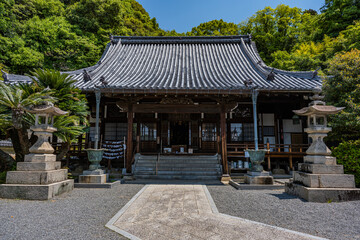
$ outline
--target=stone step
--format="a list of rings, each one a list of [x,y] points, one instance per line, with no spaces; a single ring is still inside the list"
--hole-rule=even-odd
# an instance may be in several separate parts
[[[157,156],[148,156],[144,157],[139,155],[136,159],[134,174],[136,178],[153,179],[187,179],[191,180],[198,179],[210,179],[214,180],[219,178],[221,175],[221,167],[217,156],[161,156],[158,162]]]
[[[138,163],[134,166],[139,167],[139,166],[146,167],[156,167],[156,164],[154,163]]]
[[[220,162],[216,159],[172,159],[174,160],[168,159],[159,159],[158,163],[159,162],[177,163],[218,163]],[[138,159],[137,162],[157,162],[157,160],[155,159]]]
[[[321,156],[307,155],[305,156],[304,157],[304,163],[320,164],[331,165],[336,165],[336,158],[331,156]]]
[[[44,171],[11,171],[7,172],[7,176],[6,181],[7,184],[38,184],[40,185],[45,184],[49,184],[62,181],[67,180],[67,176],[68,170],[66,169],[58,169],[60,170]]]
[[[17,165],[17,170],[20,171],[43,171],[56,170],[61,168],[61,163],[60,161],[56,162],[52,161],[47,161],[49,162],[18,162]]]
[[[200,171],[159,171],[158,169],[157,174],[158,175],[197,175],[201,176],[210,175],[215,175],[219,174],[219,171],[206,172]]]
[[[214,171],[218,171],[221,169],[217,167],[214,167],[201,168],[183,167],[163,167],[159,166],[157,169],[159,170],[157,171],[188,171],[192,172],[193,171],[197,171],[201,172],[201,171],[205,172]]]
[[[313,188],[355,188],[355,184],[354,177],[353,175],[343,174],[313,174],[301,172],[295,172],[294,175],[294,183],[301,184],[308,187]]]
[[[217,163],[174,163],[164,162],[160,162],[155,165],[160,166],[172,166],[181,167],[185,166],[184,167],[188,166],[199,167],[215,167],[221,165]]]
[[[210,176],[206,176],[190,175],[136,175],[135,178],[138,179],[150,179],[169,180],[217,180],[221,177],[219,176],[213,176],[215,175]]]
[[[152,167],[142,166],[136,166],[135,170],[137,170],[150,171],[156,169],[156,167]]]

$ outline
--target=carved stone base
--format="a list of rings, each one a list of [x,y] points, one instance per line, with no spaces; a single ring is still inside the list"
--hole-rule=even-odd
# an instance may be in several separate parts
[[[221,182],[224,184],[229,184],[229,182],[231,179],[230,175],[228,174],[223,174],[221,178]]]
[[[317,202],[321,203],[332,202],[351,201],[356,200],[360,200],[360,189],[354,188],[312,188],[306,187],[302,185],[291,182],[289,183],[285,183],[285,192],[289,194],[297,196],[306,200],[310,202]]]
[[[71,179],[63,181],[45,185],[39,185],[17,184],[0,184],[0,198],[16,199],[39,200],[47,200],[59,195],[72,191],[74,187],[74,180]]]
[[[246,184],[269,185],[273,185],[274,181],[272,176],[257,176],[245,175],[245,182]]]
[[[108,178],[108,174],[101,174],[99,175],[80,175],[79,178],[79,183],[98,183],[102,184],[106,183]]]

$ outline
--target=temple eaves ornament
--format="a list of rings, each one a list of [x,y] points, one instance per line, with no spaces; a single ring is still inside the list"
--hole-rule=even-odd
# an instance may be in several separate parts
[[[4,79],[4,83],[10,82],[9,81],[8,73],[4,72],[6,71],[1,70],[3,79]]]
[[[85,83],[91,81],[92,79],[90,75],[85,68],[83,71],[83,79]]]
[[[275,77],[274,68],[272,68],[271,72],[267,75],[267,79],[265,80],[270,81],[274,81],[275,79]]]

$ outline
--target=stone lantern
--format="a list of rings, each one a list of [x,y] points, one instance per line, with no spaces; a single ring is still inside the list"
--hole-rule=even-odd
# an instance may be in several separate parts
[[[345,201],[352,200],[356,200],[360,199],[360,189],[356,189],[353,175],[344,174],[343,165],[336,165],[336,158],[331,156],[331,151],[326,145],[323,140],[331,130],[327,125],[327,116],[339,112],[345,108],[332,106],[327,106],[323,100],[324,96],[320,96],[321,89],[314,89],[314,97],[310,97],[311,102],[308,107],[292,111],[299,116],[306,116],[308,128],[304,130],[313,141],[306,152],[307,154],[304,158],[304,163],[299,163],[299,171],[294,172],[293,180],[285,184],[285,191],[290,194],[298,196],[312,202]]]
[[[45,200],[50,199],[53,197],[72,190],[74,185],[74,181],[67,179],[67,169],[61,169],[61,162],[56,162],[56,155],[52,153],[55,151],[49,142],[49,139],[57,129],[53,127],[54,120],[54,116],[59,116],[67,114],[67,113],[54,106],[52,103],[47,103],[43,105],[39,105],[25,111],[35,114],[35,125],[30,127],[30,128],[38,138],[36,142],[29,150],[30,153],[25,156],[24,162],[17,162],[17,171],[7,171],[6,184],[0,185],[0,198],[15,198],[35,200]]]

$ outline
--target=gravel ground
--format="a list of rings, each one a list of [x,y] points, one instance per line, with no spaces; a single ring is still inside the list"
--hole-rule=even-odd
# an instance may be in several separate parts
[[[105,224],[144,186],[140,184],[123,184],[110,189],[75,189],[71,193],[57,197],[52,200],[44,201],[8,200],[4,199],[0,199],[0,240],[7,240],[14,239],[19,240],[24,239],[28,240],[33,239],[84,239],[88,240],[93,239],[126,239],[109,229],[105,228]]]
[[[281,190],[237,190],[230,186],[221,186],[207,185],[208,189],[220,213],[222,213],[247,219],[281,227],[297,231],[331,239],[360,239],[360,201],[345,202],[339,203],[316,203],[306,202],[285,193]]]

